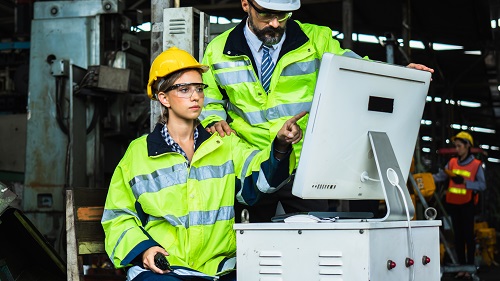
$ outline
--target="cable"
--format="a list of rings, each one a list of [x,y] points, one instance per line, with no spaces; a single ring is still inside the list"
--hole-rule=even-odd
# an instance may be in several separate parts
[[[364,182],[368,180],[376,182],[377,182],[381,181],[378,179],[374,179],[369,177],[367,171],[366,171],[362,172],[362,173],[360,177],[361,182]]]
[[[399,178],[397,174],[392,168],[388,168],[386,172],[388,180],[392,185],[397,187],[400,193],[404,203],[408,226],[408,238],[410,255],[414,260],[414,248],[412,236],[412,231],[410,223],[411,219],[409,214],[409,210],[405,195],[400,185],[399,184]],[[415,279],[415,271],[413,265],[410,269],[411,273],[410,277],[410,281],[414,281]]]

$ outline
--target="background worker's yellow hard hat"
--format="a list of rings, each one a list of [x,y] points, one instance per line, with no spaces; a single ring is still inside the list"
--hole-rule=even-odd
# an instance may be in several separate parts
[[[150,70],[149,79],[147,87],[147,93],[150,99],[156,100],[155,92],[152,88],[157,80],[179,70],[192,68],[196,69],[200,69],[204,72],[208,71],[208,66],[200,64],[192,55],[187,52],[176,47],[171,47],[160,54],[156,57],[151,66]]]
[[[458,138],[461,139],[466,140],[472,145],[470,146],[474,146],[474,144],[472,136],[468,133],[464,131],[461,131],[456,135],[451,138],[452,141],[456,141],[454,140]]]

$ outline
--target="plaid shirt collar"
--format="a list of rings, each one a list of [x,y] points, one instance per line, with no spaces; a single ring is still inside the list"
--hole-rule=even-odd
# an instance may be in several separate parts
[[[171,136],[168,131],[166,124],[162,128],[161,132],[162,136],[165,141],[175,152],[179,153],[184,156],[187,162],[189,163],[188,157],[187,156],[183,149],[175,141]],[[196,147],[196,142],[198,138],[199,134],[198,132],[198,128],[195,128],[194,135],[194,147]]]

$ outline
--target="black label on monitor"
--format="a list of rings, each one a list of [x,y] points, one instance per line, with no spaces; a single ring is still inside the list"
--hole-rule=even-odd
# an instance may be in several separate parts
[[[389,113],[393,113],[394,105],[394,99],[390,98],[386,98],[373,96],[370,96],[369,99],[368,109],[369,111],[373,111]]]

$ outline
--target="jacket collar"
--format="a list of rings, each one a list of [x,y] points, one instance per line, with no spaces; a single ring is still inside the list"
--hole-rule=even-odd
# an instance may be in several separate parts
[[[147,137],[147,142],[148,156],[152,157],[160,155],[169,152],[174,152],[173,148],[166,143],[161,133],[162,128],[165,125],[161,123],[157,123],[154,129]],[[204,127],[201,124],[197,126],[199,135],[198,136],[197,142],[195,146],[195,152],[199,146],[212,135],[206,131]]]
[[[248,44],[244,35],[244,29],[247,22],[247,16],[230,32],[226,41],[223,52],[225,55],[234,56],[244,55],[248,56],[251,60],[253,65],[255,66],[255,62]],[[285,54],[301,46],[306,43],[309,39],[305,33],[303,32],[298,23],[293,20],[287,20],[286,31],[287,35],[284,42],[279,55],[278,60]]]

